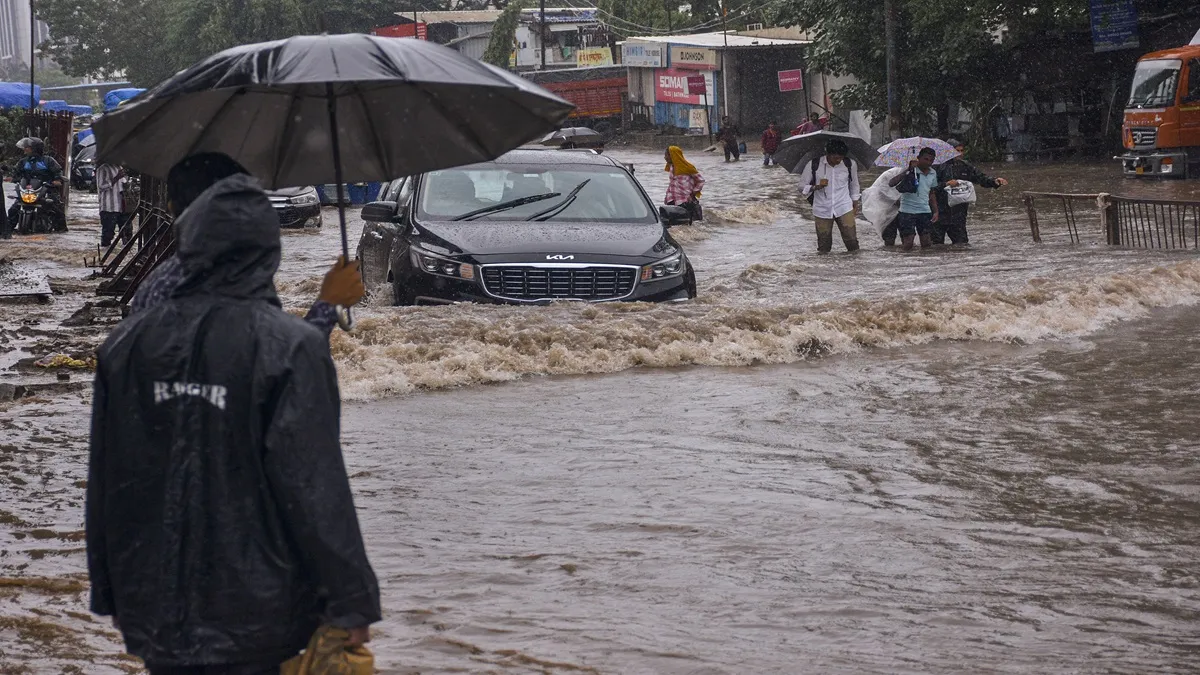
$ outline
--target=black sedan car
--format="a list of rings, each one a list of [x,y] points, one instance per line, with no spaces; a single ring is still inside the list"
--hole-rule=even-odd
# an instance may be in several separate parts
[[[322,227],[322,209],[319,196],[315,187],[309,187],[285,188],[268,192],[268,197],[279,218],[281,227],[286,228]]]
[[[492,162],[433,172],[388,183],[379,201],[368,204],[361,210],[365,224],[358,251],[366,283],[373,293],[389,292],[395,305],[432,304],[464,301],[518,304],[544,303],[556,300],[600,301],[681,301],[696,297],[695,274],[681,246],[670,236],[669,227],[689,223],[687,211],[673,206],[656,207],[625,166],[604,156],[585,152],[516,150]]]

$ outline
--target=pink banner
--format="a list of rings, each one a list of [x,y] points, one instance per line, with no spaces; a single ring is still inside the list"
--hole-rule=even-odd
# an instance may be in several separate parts
[[[791,70],[778,71],[778,75],[779,91],[784,92],[799,91],[804,89],[802,73],[800,69]]]

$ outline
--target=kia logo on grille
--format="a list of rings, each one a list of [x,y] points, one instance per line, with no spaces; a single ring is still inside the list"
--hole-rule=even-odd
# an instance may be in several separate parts
[[[575,256],[571,255],[563,255],[560,254],[556,255],[547,255],[546,258],[548,260],[573,260]]]

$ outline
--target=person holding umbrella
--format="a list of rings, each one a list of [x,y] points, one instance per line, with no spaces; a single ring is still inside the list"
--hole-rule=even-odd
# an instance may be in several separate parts
[[[930,235],[931,227],[939,221],[939,209],[936,191],[938,182],[937,173],[932,167],[938,151],[926,146],[918,152],[917,159],[911,160],[908,169],[899,173],[889,181],[889,186],[899,189],[901,193],[899,214],[897,223],[903,250],[910,251],[914,246],[914,239],[919,236],[922,248],[927,248],[932,245]]]
[[[836,222],[847,252],[856,252],[859,248],[856,229],[856,213],[860,207],[861,190],[856,163],[847,156],[849,151],[846,142],[836,137],[826,142],[825,156],[816,158],[805,164],[800,180],[802,194],[809,199],[812,205],[818,243],[818,253],[830,253],[832,248],[832,230]]]
[[[178,217],[176,242],[182,277],[168,299],[122,321],[97,352],[86,506],[86,538],[92,612],[112,617],[130,653],[144,660],[151,675],[267,675],[303,649],[322,624],[341,629],[347,646],[360,646],[369,639],[369,625],[381,619],[379,585],[367,559],[339,441],[340,415],[336,373],[325,334],[281,309],[273,280],[281,259],[280,227],[271,203],[254,177],[238,172],[221,179],[195,197]],[[187,202],[197,185],[174,170],[168,182],[172,203]]]
[[[943,244],[948,235],[952,244],[969,244],[967,224],[970,203],[964,203],[951,206],[949,202],[949,188],[957,187],[965,181],[977,186],[995,189],[1008,185],[1008,181],[1003,178],[993,178],[978,169],[961,157],[965,150],[965,142],[951,138],[946,142],[955,148],[958,155],[937,166],[938,184],[937,196],[941,217],[931,230],[931,240],[933,244]]]

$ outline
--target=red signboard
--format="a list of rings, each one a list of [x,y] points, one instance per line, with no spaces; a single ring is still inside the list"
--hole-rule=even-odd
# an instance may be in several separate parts
[[[706,95],[707,91],[705,79],[704,75],[687,75],[687,87],[689,95]]]
[[[408,23],[396,25],[375,28],[370,31],[372,35],[385,37],[408,38],[414,37],[414,25],[417,39],[428,40],[426,23]]]
[[[778,71],[778,76],[779,90],[782,92],[798,91],[803,90],[803,82],[802,71],[799,69]]]
[[[703,103],[702,94],[693,89],[689,91],[689,80],[696,72],[671,68],[672,69],[655,69],[655,82],[656,100],[662,102],[698,105]],[[702,91],[706,91],[711,88],[711,74],[703,74],[698,77],[703,80],[705,86]]]

